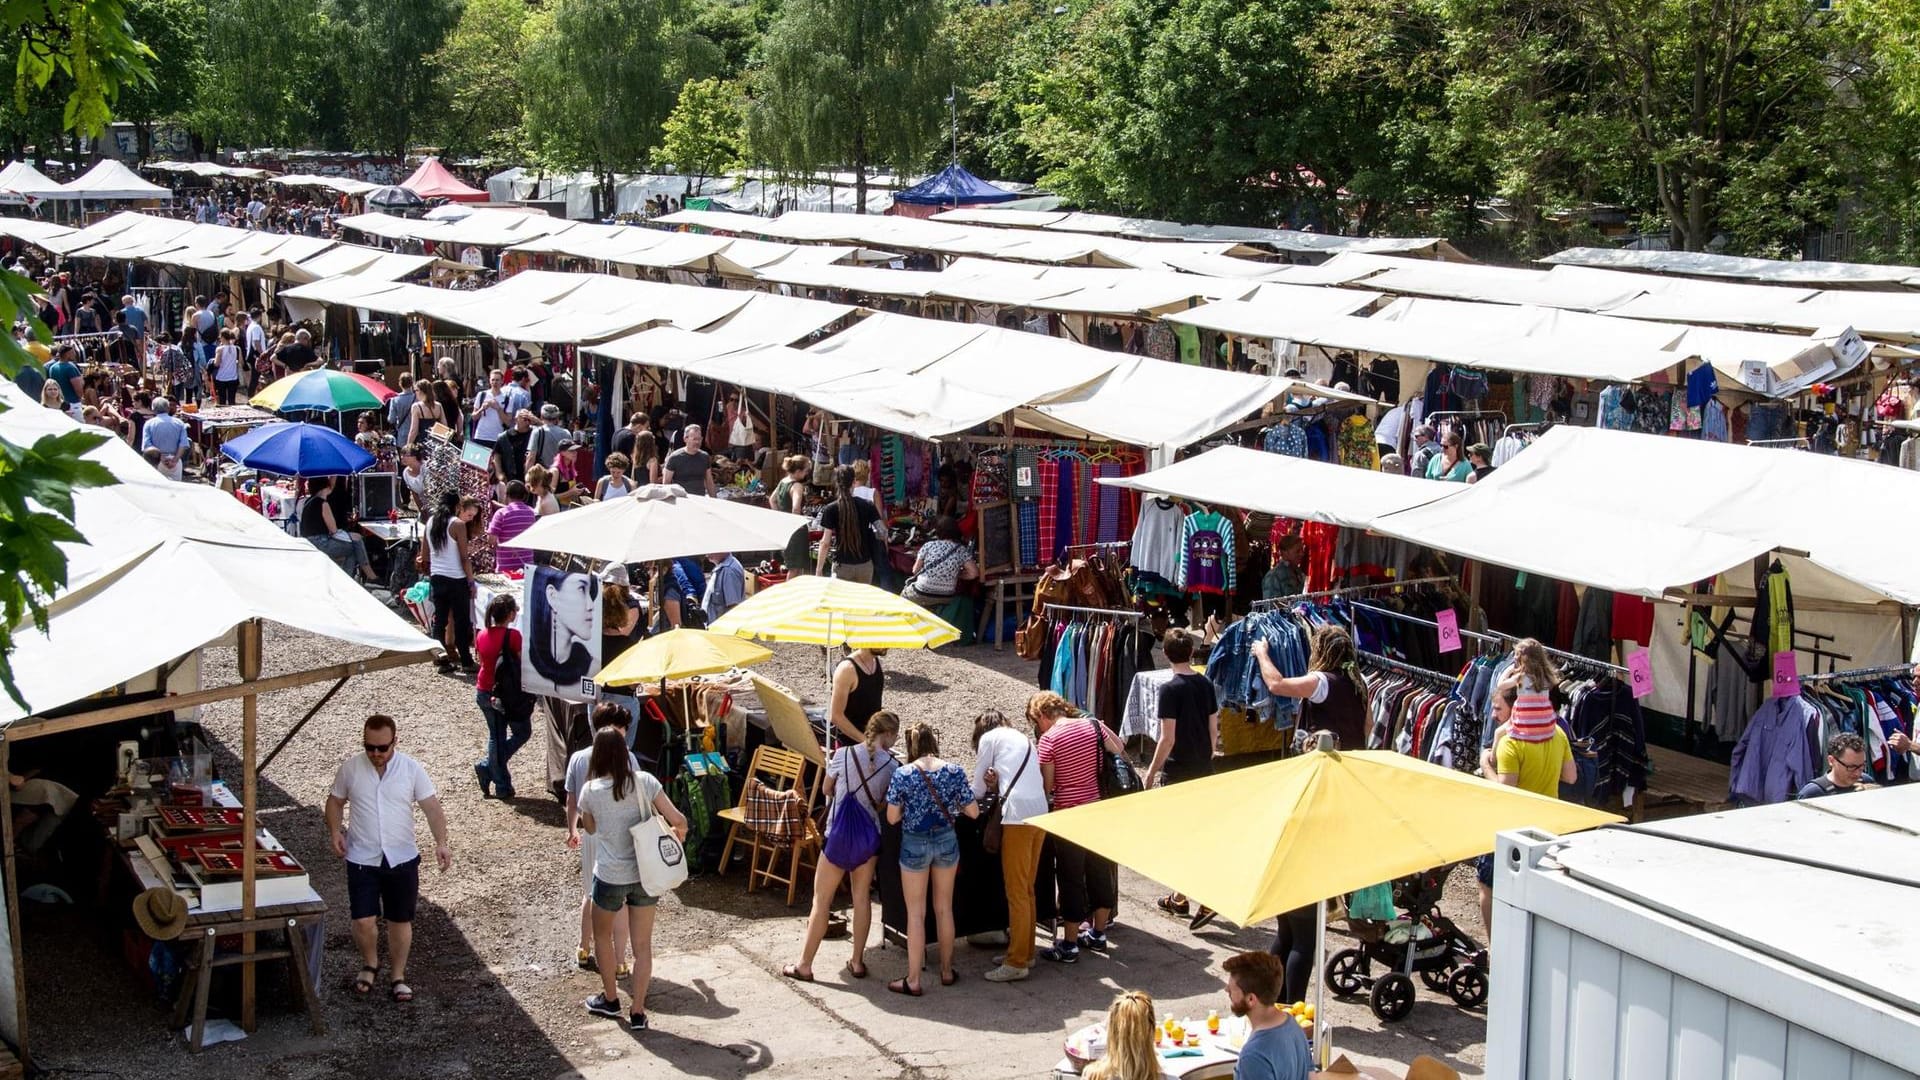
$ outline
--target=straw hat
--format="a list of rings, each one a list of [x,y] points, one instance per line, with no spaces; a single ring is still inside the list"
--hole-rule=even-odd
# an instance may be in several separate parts
[[[168,887],[157,887],[141,892],[134,900],[132,906],[136,922],[146,935],[156,940],[173,940],[185,930],[188,917],[187,903],[180,894]]]

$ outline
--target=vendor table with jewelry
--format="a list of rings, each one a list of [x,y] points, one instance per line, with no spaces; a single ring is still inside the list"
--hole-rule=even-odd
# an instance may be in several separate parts
[[[163,888],[179,892],[187,901],[187,913],[181,933],[171,939],[188,945],[187,968],[176,997],[172,1023],[176,1029],[191,1020],[187,1046],[195,1052],[203,1049],[213,974],[219,968],[286,960],[290,966],[290,980],[299,992],[314,1034],[325,1034],[326,1025],[316,980],[324,942],[327,904],[308,884],[305,874],[278,880],[264,876],[256,879],[257,895],[270,902],[256,904],[253,918],[245,918],[238,899],[238,880],[203,890],[154,854],[157,848],[145,836],[129,840],[116,839],[112,847],[138,893]],[[244,951],[244,934],[277,933],[284,936],[284,945]],[[285,852],[270,833],[260,830],[259,850],[269,855]],[[215,785],[214,811],[231,810],[232,797],[223,785]],[[243,1017],[251,1013],[251,1002],[242,1002]]]

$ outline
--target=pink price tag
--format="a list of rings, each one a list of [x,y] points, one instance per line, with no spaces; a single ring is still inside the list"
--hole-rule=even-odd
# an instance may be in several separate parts
[[[1631,695],[1636,699],[1645,697],[1653,693],[1653,685],[1649,652],[1643,650],[1632,654],[1627,659]]]
[[[1800,680],[1797,671],[1796,655],[1791,651],[1784,651],[1773,654],[1772,697],[1787,697],[1798,696],[1801,691]]]
[[[1435,620],[1438,628],[1438,651],[1444,653],[1459,650],[1462,646],[1456,611],[1449,608],[1442,608],[1436,612]]]

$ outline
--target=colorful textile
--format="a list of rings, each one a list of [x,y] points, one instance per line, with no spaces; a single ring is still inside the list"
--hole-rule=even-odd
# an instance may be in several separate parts
[[[1039,534],[1040,513],[1038,503],[1033,500],[1023,500],[1014,505],[1018,540],[1017,562],[1024,568],[1034,568],[1040,564],[1039,555],[1041,548]]]
[[[1121,515],[1123,489],[1105,485],[1096,485],[1098,508],[1094,539],[1096,543],[1115,543],[1123,538]],[[1118,462],[1100,462],[1094,466],[1093,473],[1096,478],[1119,478],[1125,475],[1124,466]]]
[[[1059,462],[1043,457],[1035,466],[1035,473],[1038,479],[1038,527],[1035,565],[1049,565],[1057,552],[1058,521],[1060,505],[1059,478]]]

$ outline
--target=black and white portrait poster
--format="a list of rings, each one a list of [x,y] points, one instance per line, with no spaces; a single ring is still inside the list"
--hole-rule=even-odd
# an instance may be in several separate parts
[[[600,668],[601,613],[600,581],[589,573],[570,573],[544,566],[531,567],[524,578],[523,619],[523,682],[526,692],[582,702],[594,698],[592,674]]]

